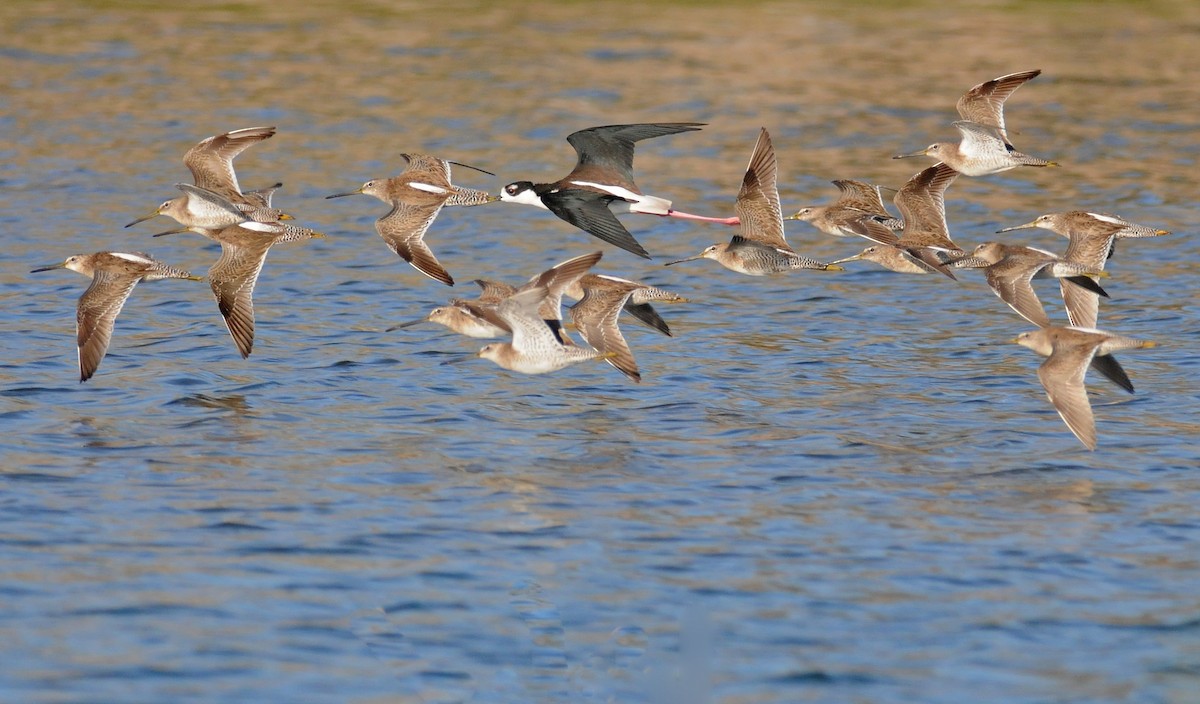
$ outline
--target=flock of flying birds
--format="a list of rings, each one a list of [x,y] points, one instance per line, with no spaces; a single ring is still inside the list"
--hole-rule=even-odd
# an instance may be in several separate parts
[[[739,227],[738,235],[666,266],[707,258],[743,275],[764,276],[802,268],[833,271],[854,260],[869,260],[898,273],[954,275],[956,269],[982,269],[992,290],[1021,317],[1039,327],[1012,340],[1047,358],[1038,369],[1039,379],[1064,422],[1085,446],[1094,450],[1097,434],[1083,379],[1089,366],[1130,393],[1133,385],[1112,352],[1155,344],[1096,329],[1104,267],[1116,239],[1170,234],[1105,213],[1078,211],[1045,214],[1026,224],[1003,229],[1045,228],[1070,239],[1064,254],[1006,242],[986,242],[967,252],[952,241],[945,218],[944,193],[957,176],[982,176],[1023,166],[1046,167],[1056,163],[1018,152],[1009,141],[1002,112],[1005,100],[1040,70],[1005,75],[970,88],[957,102],[959,142],[937,142],[918,152],[893,158],[928,156],[938,161],[910,178],[893,196],[899,219],[886,211],[879,187],[855,180],[834,180],[842,195],[830,205],[806,207],[784,218],[778,194],[776,159],[768,131],[759,133],[730,218],[703,217],[675,210],[667,199],[644,194],[633,181],[632,164],[637,141],[701,129],[702,123],[629,124],[587,128],[566,137],[579,156],[573,171],[553,183],[512,182],[497,195],[451,184],[451,161],[422,154],[403,154],[407,167],[396,177],[370,180],[354,191],[327,196],[371,195],[392,209],[376,221],[376,229],[389,248],[427,277],[452,286],[455,281],[423,239],[442,208],[506,201],[544,208],[581,230],[641,257],[650,256],[615,215],[628,212],[713,222]],[[672,333],[651,304],[685,300],[659,288],[589,271],[603,256],[595,251],[561,263],[517,286],[481,279],[478,299],[454,299],[420,319],[390,329],[430,321],[475,338],[511,337],[511,341],[487,344],[477,354],[509,370],[530,374],[548,373],[588,359],[603,359],[635,382],[642,376],[617,323],[622,310],[663,335]],[[293,218],[272,205],[273,188],[241,191],[232,162],[242,151],[276,134],[273,126],[233,130],[201,141],[183,156],[195,183],[175,185],[182,193],[126,227],[162,214],[173,218],[181,227],[154,236],[193,231],[219,243],[223,252],[207,277],[231,337],[243,358],[250,356],[254,339],[253,288],[272,244],[325,236],[288,222]],[[114,321],[137,281],[170,278],[204,280],[143,254],[112,251],[73,256],[58,264],[33,271],[67,268],[93,278],[77,306],[77,343],[81,382],[94,375],[110,343]],[[826,264],[796,253],[785,241],[784,220],[803,220],[831,236],[862,236],[873,243],[857,255]],[[1032,279],[1058,278],[1069,326],[1053,325],[1033,289]],[[576,299],[567,324],[561,314],[563,295]],[[571,328],[583,338],[586,347],[571,341]]]

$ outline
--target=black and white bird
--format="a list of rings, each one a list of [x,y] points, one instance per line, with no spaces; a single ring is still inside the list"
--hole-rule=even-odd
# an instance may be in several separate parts
[[[635,143],[641,140],[700,129],[704,123],[642,123],[594,127],[578,131],[568,136],[567,140],[576,150],[578,157],[575,167],[568,175],[553,183],[536,184],[530,181],[517,181],[506,185],[499,196],[502,201],[531,205],[549,210],[564,220],[596,237],[645,258],[651,258],[613,213],[640,213],[733,224],[737,224],[737,218],[708,218],[673,210],[671,200],[643,194],[634,181],[632,170]]]

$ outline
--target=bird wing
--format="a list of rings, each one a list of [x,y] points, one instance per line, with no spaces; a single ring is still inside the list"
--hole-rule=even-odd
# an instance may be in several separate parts
[[[921,171],[904,184],[894,198],[894,202],[900,212],[905,225],[900,241],[906,246],[925,246],[959,250],[950,238],[945,215],[944,193],[959,174],[954,169],[940,162]]]
[[[520,291],[506,299],[497,306],[496,312],[511,329],[513,334],[512,349],[522,355],[536,355],[543,351],[562,347],[555,333],[539,315],[538,309],[547,292],[546,286],[536,286]]]
[[[855,234],[877,243],[887,245],[894,245],[898,239],[896,233],[878,220],[876,215],[860,214],[853,211],[846,211],[846,217],[839,218],[837,224],[840,229],[846,232]]]
[[[109,346],[115,321],[126,300],[141,277],[141,273],[95,269],[91,283],[79,300],[77,307],[77,339],[80,380],[85,381],[95,373]]]
[[[741,237],[775,247],[787,247],[777,184],[777,162],[769,134],[766,130],[762,128],[745,173],[735,204],[735,212],[740,220]]]
[[[1099,228],[1073,228],[1068,231],[1069,242],[1062,259],[1087,266],[1093,271],[1103,270],[1107,260],[1111,255],[1115,239],[1115,234],[1124,226],[1111,224],[1107,227]]]
[[[243,358],[248,357],[253,347],[255,323],[252,294],[269,249],[274,241],[269,235],[258,239],[247,238],[239,242],[219,240],[222,247],[222,255],[209,270],[209,281],[228,330]]]
[[[1050,321],[1032,285],[1033,276],[1044,267],[1046,263],[1020,257],[1008,256],[985,269],[987,282],[996,294],[1017,313],[1030,322],[1040,327],[1049,326]]]
[[[624,310],[640,322],[666,335],[671,336],[670,328],[650,303],[659,301],[672,302],[682,302],[686,300],[677,294],[655,287],[607,275],[587,274],[567,290],[565,294],[577,299],[582,299],[585,294],[584,287],[606,287],[610,288],[626,286],[632,286],[631,294],[624,304]]]
[[[515,293],[517,289],[514,287],[504,283],[485,279],[477,279],[473,281],[481,287],[481,292],[478,302],[484,304],[496,304]]]
[[[252,190],[242,193],[246,198],[247,203],[267,208],[272,208],[271,203],[273,195],[278,189],[283,187],[283,182],[278,182],[270,187]]]
[[[401,155],[407,162],[406,167],[398,177],[404,180],[411,188],[413,183],[422,184],[449,192],[453,189],[450,179],[450,162],[431,155],[406,153]]]
[[[185,153],[184,164],[191,171],[196,186],[209,189],[228,198],[236,198],[242,196],[233,165],[233,159],[246,149],[274,135],[275,127],[256,127],[236,130],[204,139]]]
[[[443,200],[435,200],[434,204],[416,204],[399,201],[388,214],[376,221],[377,232],[394,252],[426,276],[452,286],[454,282],[452,277],[442,266],[423,240],[424,235],[437,216],[442,206]]]
[[[496,310],[496,306],[472,301],[458,301],[455,305],[465,310],[472,316],[496,327],[511,333],[510,325],[500,317]]]
[[[1060,289],[1069,321],[1072,326],[1084,328],[1095,328],[1098,319],[1099,299],[1099,294],[1072,283],[1065,279],[1060,279]]]
[[[959,130],[962,138],[958,147],[960,154],[966,159],[982,159],[995,154],[1004,154],[1012,148],[997,129],[992,127],[965,120],[959,120],[951,124]]]
[[[1090,365],[1092,369],[1094,369],[1129,393],[1134,393],[1134,388],[1132,382],[1123,368],[1113,356],[1109,354],[1102,355],[1098,354],[1093,356]]]
[[[996,128],[1003,140],[1007,143],[1003,113],[1003,105],[1010,95],[1027,82],[1040,74],[1040,69],[1009,74],[978,84],[966,92],[958,101],[956,106],[959,114],[963,119],[991,127]]]
[[[586,287],[583,298],[570,309],[571,317],[586,342],[601,354],[608,355],[607,361],[630,379],[640,382],[641,376],[632,353],[618,326],[619,314],[632,293],[640,285],[627,282],[597,287]]]
[[[634,238],[610,210],[608,204],[614,198],[592,190],[572,188],[557,188],[541,194],[542,201],[550,211],[562,219],[596,237],[644,258],[650,259],[650,255]]]
[[[243,220],[248,219],[243,210],[226,196],[211,189],[184,183],[176,183],[175,187],[188,195]]]
[[[672,336],[669,326],[666,322],[652,306],[650,303],[635,303],[631,300],[624,305],[624,310],[640,322],[647,326],[660,332],[665,335]]]
[[[587,174],[598,169],[620,178],[623,182],[618,184],[636,192],[632,172],[635,143],[642,140],[689,131],[699,130],[704,123],[641,123],[635,124],[600,126],[577,131],[568,136],[567,140],[576,150],[578,159],[575,167],[565,180],[574,180],[580,177],[588,181]]]
[[[564,293],[580,280],[602,257],[602,252],[593,252],[569,259],[556,265],[533,277],[520,290],[526,290],[536,288],[545,288],[546,292],[539,304],[538,315],[543,321],[561,322],[561,300]]]
[[[1056,345],[1051,354],[1038,369],[1038,376],[1051,402],[1068,427],[1088,449],[1095,449],[1096,441],[1094,418],[1084,383],[1084,376],[1095,351],[1095,346],[1086,344]]]
[[[841,206],[865,211],[872,214],[887,214],[877,187],[861,181],[846,179],[838,179],[831,182],[839,188],[840,194],[835,204]]]

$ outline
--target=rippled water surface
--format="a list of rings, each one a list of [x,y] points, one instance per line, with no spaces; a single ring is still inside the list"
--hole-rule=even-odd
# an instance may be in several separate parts
[[[1196,702],[1200,688],[1200,455],[1196,209],[1200,8],[1189,2],[1137,3],[880,3],[853,10],[817,3],[657,4],[636,12],[623,3],[192,3],[188,5],[15,1],[0,8],[0,213],[5,245],[0,251],[0,700],[16,702],[873,702]],[[625,216],[653,262],[613,249],[536,209],[504,204],[444,210],[427,239],[460,284],[452,290],[421,276],[385,249],[372,224],[387,208],[371,198],[322,199],[400,170],[402,152],[429,152],[497,173],[454,172],[460,184],[495,191],[512,179],[556,180],[574,163],[565,135],[593,124],[701,120],[707,128],[639,145],[638,184],[690,211],[727,216],[758,128],[772,131],[786,210],[832,199],[831,178],[858,178],[897,187],[925,163],[887,158],[953,135],[954,101],[972,83],[1030,67],[1045,71],[1006,106],[1016,145],[1064,166],[956,181],[947,194],[948,221],[958,242],[972,245],[1045,212],[1104,209],[1175,234],[1118,245],[1100,327],[1161,343],[1120,356],[1138,393],[1134,397],[1092,378],[1100,449],[1087,453],[1063,426],[1035,378],[1039,357],[1006,341],[1028,328],[969,271],[959,283],[860,266],[767,279],[741,277],[706,261],[661,268],[732,234],[721,226]],[[267,123],[279,133],[237,160],[245,187],[285,183],[275,202],[330,238],[274,248],[255,292],[259,335],[249,360],[237,357],[205,283],[172,280],[139,285],[120,317],[110,352],[92,381],[77,384],[72,310],[87,281],[72,272],[28,273],[78,252],[137,250],[203,274],[217,248],[194,234],[153,240],[167,218],[122,229],[188,180],[181,153],[206,135]],[[385,333],[487,277],[518,282],[556,262],[604,248],[600,271],[665,286],[691,301],[661,308],[675,336],[625,326],[645,379],[637,386],[600,362],[531,378],[465,358],[482,344],[427,325]],[[797,250],[829,261],[864,246],[788,222]],[[1019,230],[1012,240],[1061,250],[1064,241],[1044,230]],[[1053,317],[1064,320],[1053,285],[1039,288]]]

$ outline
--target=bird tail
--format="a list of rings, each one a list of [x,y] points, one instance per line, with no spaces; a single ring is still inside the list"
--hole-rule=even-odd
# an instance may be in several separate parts
[[[472,206],[481,205],[494,202],[497,198],[484,191],[466,188],[454,187],[451,194],[444,204],[447,206]]]
[[[629,204],[629,211],[633,213],[639,213],[665,216],[670,213],[672,202],[666,199],[654,196],[641,195],[638,201]]]

